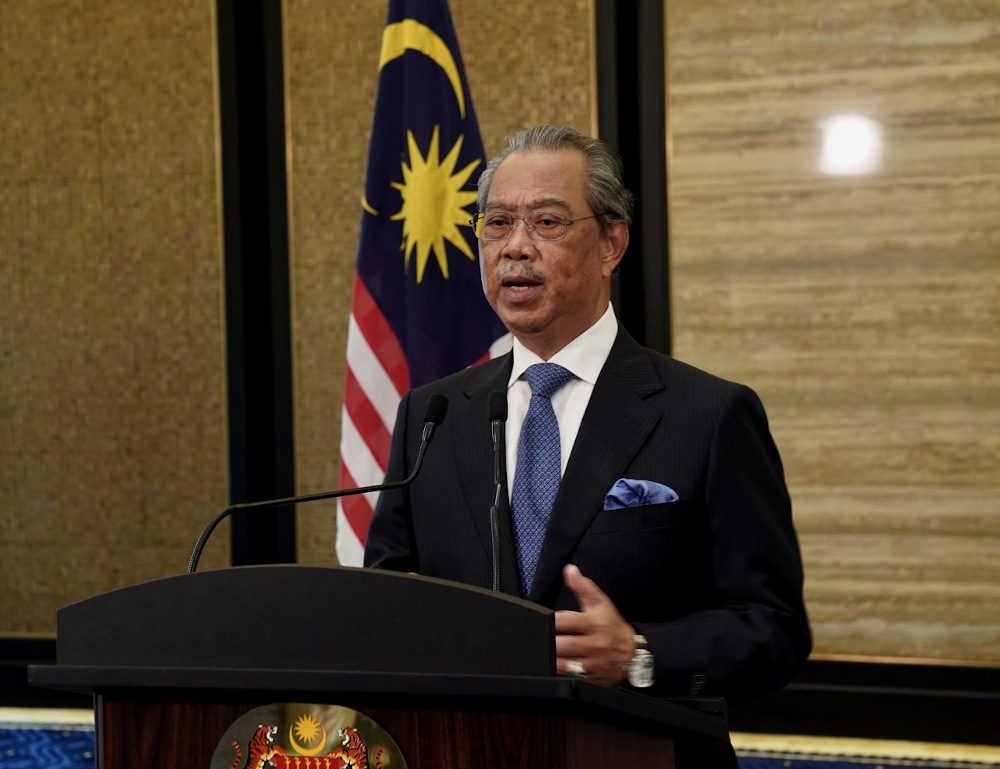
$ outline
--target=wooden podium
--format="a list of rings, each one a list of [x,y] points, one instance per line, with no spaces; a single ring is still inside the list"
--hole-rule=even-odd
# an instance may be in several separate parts
[[[726,739],[725,703],[712,699],[668,701],[554,676],[553,611],[513,597],[438,579],[370,570],[279,565],[244,567],[182,575],[124,588],[62,608],[57,614],[57,663],[28,668],[32,685],[94,694],[98,769],[208,768],[220,739],[233,722],[258,706],[286,702],[329,703],[350,708],[377,722],[396,741],[409,769],[442,769],[446,767],[544,767],[641,766],[650,769],[673,767],[674,742]]]

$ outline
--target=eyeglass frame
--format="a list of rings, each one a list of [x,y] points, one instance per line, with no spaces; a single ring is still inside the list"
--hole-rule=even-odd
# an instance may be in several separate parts
[[[516,221],[522,221],[530,239],[540,242],[558,242],[564,240],[568,234],[570,226],[576,222],[611,215],[607,212],[574,219],[567,219],[561,215],[553,212],[546,212],[542,211],[529,213],[522,216],[516,216],[504,211],[483,211],[475,214],[469,222],[475,233],[477,229],[477,219],[485,218],[488,213],[504,214],[512,218],[506,235],[501,238],[486,238],[476,233],[477,239],[489,242],[500,242],[508,239],[516,226]],[[536,217],[541,216],[547,216],[555,218],[566,227],[566,231],[559,238],[538,238],[533,235],[534,226],[525,221],[528,216]]]

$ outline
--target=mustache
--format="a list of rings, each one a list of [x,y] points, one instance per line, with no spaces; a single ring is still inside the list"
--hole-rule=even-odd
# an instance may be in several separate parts
[[[493,276],[497,282],[502,282],[507,277],[509,273],[517,271],[515,277],[520,277],[539,282],[544,282],[543,276],[527,265],[514,263],[506,263],[497,268]]]

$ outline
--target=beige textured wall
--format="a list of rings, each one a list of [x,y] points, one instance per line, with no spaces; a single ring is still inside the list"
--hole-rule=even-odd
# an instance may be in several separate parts
[[[830,2],[817,0],[759,2],[672,0],[668,4],[673,162],[672,168],[673,308],[676,356],[756,387],[765,401],[785,463],[806,562],[808,600],[819,654],[862,654],[1000,662],[1000,308],[1000,5],[971,0]],[[881,122],[886,147],[882,168],[872,176],[832,177],[817,172],[819,123],[840,113],[860,113]]]
[[[109,0],[99,3],[55,0],[44,3],[3,2],[0,9],[0,372],[0,634],[52,633],[58,606],[113,588],[182,571],[202,525],[226,500],[225,426],[215,117],[213,0]],[[224,530],[206,554],[206,567],[224,563],[226,535]]]
[[[356,246],[360,225],[360,200],[376,88],[378,56],[387,7],[386,3],[291,0],[285,3],[286,74],[290,145],[291,222],[294,298],[297,483],[300,494],[338,487],[337,458],[347,325]],[[540,122],[561,122],[592,131],[591,67],[592,45],[590,0],[559,3],[546,8],[547,26],[537,25],[537,6],[525,3],[498,4],[481,0],[463,0],[450,6],[487,155],[500,150],[504,136],[518,128]],[[335,565],[335,503],[320,502],[298,508],[299,562]],[[552,45],[546,29],[560,29],[560,45]]]

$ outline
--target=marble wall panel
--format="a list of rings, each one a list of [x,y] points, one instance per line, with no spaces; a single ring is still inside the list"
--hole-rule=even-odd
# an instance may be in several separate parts
[[[669,0],[668,21],[672,139],[671,194],[673,313],[676,356],[757,388],[765,401],[785,463],[805,558],[808,600],[819,655],[856,654],[1000,662],[1000,423],[1000,107],[1000,6],[971,0],[940,2],[713,2]],[[885,151],[874,174],[833,177],[819,172],[821,130],[838,114],[865,115],[880,124]]]

